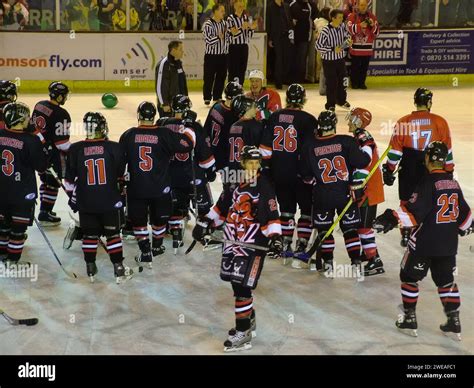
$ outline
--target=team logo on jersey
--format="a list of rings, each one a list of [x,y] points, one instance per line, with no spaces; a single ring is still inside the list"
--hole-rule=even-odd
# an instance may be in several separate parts
[[[418,193],[412,193],[412,194],[409,200],[410,203],[415,203],[417,199]]]
[[[423,263],[419,263],[412,268],[416,270],[423,271],[425,269],[424,266],[424,264]]]
[[[171,189],[170,188],[168,185],[163,191],[164,195],[165,194],[169,193]]]
[[[123,205],[122,201],[119,201],[113,206],[118,209],[122,207],[123,207]]]
[[[25,198],[27,200],[32,200],[36,198],[36,194],[34,193],[30,193],[26,195]]]

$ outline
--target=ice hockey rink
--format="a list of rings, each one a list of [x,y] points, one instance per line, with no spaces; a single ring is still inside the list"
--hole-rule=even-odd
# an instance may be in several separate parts
[[[185,245],[177,255],[173,255],[170,240],[165,240],[167,254],[155,258],[153,270],[146,269],[124,284],[115,284],[112,265],[104,251],[99,248],[97,261],[99,272],[95,283],[91,284],[86,276],[80,241],[76,241],[68,252],[62,249],[62,242],[70,221],[65,193],[60,193],[55,210],[62,219],[61,227],[44,229],[65,267],[79,276],[76,280],[70,279],[62,272],[36,226],[30,227],[22,259],[39,265],[38,279],[0,278],[0,308],[15,317],[39,317],[39,324],[31,327],[12,326],[0,319],[0,354],[16,355],[137,354],[222,354],[227,332],[234,324],[234,301],[230,285],[219,279],[220,250],[205,252],[198,246],[186,257],[184,251],[191,241],[192,220],[187,227]],[[418,323],[418,338],[402,335],[395,327],[400,299],[399,265],[403,254],[397,230],[377,237],[379,253],[385,265],[386,274],[368,277],[361,281],[351,278],[328,279],[315,272],[283,266],[281,260],[267,260],[253,300],[257,315],[258,335],[252,342],[253,348],[244,354],[387,355],[413,355],[422,354],[461,355],[474,353],[474,253],[469,250],[474,244],[473,235],[460,239],[457,259],[458,271],[456,278],[461,294],[462,342],[457,342],[443,335],[438,327],[445,319],[436,288],[429,275],[421,284],[417,311]],[[474,140],[473,87],[420,85],[430,87],[434,94],[432,111],[446,118],[451,130],[456,173],[468,202],[474,207]],[[393,86],[379,89],[349,91],[348,99],[352,105],[369,109],[374,117],[369,129],[377,141],[381,154],[389,142],[388,127],[400,117],[413,110],[413,94],[416,87]],[[84,137],[77,132],[85,111],[101,111],[108,120],[111,139],[116,140],[129,127],[136,124],[136,106],[143,100],[156,101],[155,94],[151,91],[147,94],[117,94],[120,103],[113,109],[103,109],[99,94],[72,94],[65,107],[71,114],[73,121],[73,142]],[[306,110],[316,115],[323,109],[325,97],[320,97],[316,89],[309,89]],[[349,264],[341,233],[336,233],[335,261],[339,264]],[[397,183],[385,190],[387,201],[379,207],[379,214],[387,207],[397,208]],[[201,92],[192,92],[191,97],[199,118],[204,122],[208,109],[203,105]],[[138,251],[137,243],[128,241],[124,245],[125,263],[134,267],[133,258]],[[47,95],[23,95],[20,88],[18,99],[32,106]],[[338,133],[346,133],[345,112],[338,110]],[[220,182],[212,183],[214,199],[219,195]]]

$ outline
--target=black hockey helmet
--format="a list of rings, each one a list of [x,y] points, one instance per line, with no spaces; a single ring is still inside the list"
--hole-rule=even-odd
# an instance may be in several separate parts
[[[17,97],[17,90],[16,85],[12,82],[8,80],[0,80],[0,101],[8,101],[12,102],[16,101]]]
[[[144,101],[139,104],[139,105],[137,109],[137,116],[139,121],[154,121],[157,111],[155,106],[152,102]]]
[[[326,133],[331,131],[335,131],[336,130],[337,118],[336,113],[331,110],[327,110],[322,112],[321,112],[319,116],[318,117],[318,124],[317,135],[320,136],[325,136]]]
[[[53,100],[57,101],[57,100],[60,96],[64,98],[59,102],[62,106],[66,102],[66,97],[69,93],[69,89],[67,85],[59,81],[54,81],[49,85],[48,89],[50,98]]]
[[[446,162],[446,161],[448,154],[448,148],[445,143],[444,143],[440,141],[434,141],[429,144],[425,151],[425,155],[427,155],[430,162],[442,162],[442,163]]]
[[[185,95],[181,94],[178,94],[173,97],[171,105],[171,110],[175,113],[182,113],[192,108],[192,103],[189,97]]]
[[[286,92],[286,100],[288,104],[304,104],[306,97],[306,92],[303,86],[295,83],[296,84],[291,84],[288,88]]]
[[[239,116],[237,117],[242,117],[247,111],[255,105],[255,100],[242,94],[235,96],[232,100],[231,104],[231,108],[235,115]]]
[[[108,133],[108,127],[107,122],[104,116],[99,112],[87,112],[83,118],[84,127],[86,131],[86,135],[88,139],[102,139],[107,137]]]
[[[231,99],[236,96],[242,94],[243,94],[243,90],[242,86],[238,82],[232,81],[233,82],[228,82],[225,88],[224,92],[226,99]]]
[[[25,120],[29,121],[30,115],[30,111],[29,107],[25,104],[21,102],[12,102],[5,105],[3,109],[4,121],[7,128],[11,128],[14,126],[24,122]]]
[[[426,88],[418,88],[415,92],[414,97],[414,101],[415,105],[420,106],[426,106],[429,104],[428,103],[432,102],[433,92]]]
[[[260,151],[256,146],[251,146],[247,145],[242,148],[242,149],[240,153],[240,158],[241,162],[245,161],[246,160],[260,160],[262,159],[262,155]]]

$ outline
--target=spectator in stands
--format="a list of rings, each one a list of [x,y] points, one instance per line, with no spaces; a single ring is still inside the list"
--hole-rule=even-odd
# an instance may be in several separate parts
[[[93,5],[90,1],[86,0],[70,0],[67,4],[65,8],[66,16],[69,22],[69,29],[76,31],[87,31],[91,30],[89,22],[90,14],[93,9]]]
[[[365,82],[371,56],[373,55],[374,42],[380,32],[377,20],[375,15],[368,11],[368,0],[358,0],[358,5],[354,12],[349,15],[347,21],[347,28],[351,36],[353,43],[349,50],[351,57],[351,72],[350,70],[351,84],[353,89],[367,89]]]
[[[415,7],[415,9],[412,15],[411,26],[417,28],[422,27],[429,28],[434,27],[435,10],[436,6],[436,0],[419,0]]]
[[[112,16],[114,11],[117,7],[117,0],[97,0],[98,12],[99,27],[100,31],[110,31],[112,26]]]
[[[403,27],[406,28],[412,27],[411,26],[410,22],[412,13],[418,0],[400,0],[400,7],[397,16],[397,25],[396,23],[397,28]],[[444,1],[446,0],[441,0]]]
[[[458,0],[441,0],[439,3],[439,20],[438,27],[452,27],[456,26],[458,14],[459,5],[460,1]]]
[[[4,15],[3,17],[4,25],[3,29],[8,30],[23,30],[28,23],[29,19],[29,15],[28,6],[25,0],[14,0],[14,3],[4,2]]]

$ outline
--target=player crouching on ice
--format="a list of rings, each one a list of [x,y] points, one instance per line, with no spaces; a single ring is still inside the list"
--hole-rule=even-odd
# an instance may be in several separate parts
[[[358,228],[358,232],[364,254],[361,257],[363,261],[368,261],[364,268],[364,276],[370,276],[384,273],[383,263],[379,256],[375,239],[375,234],[372,225],[376,215],[377,209],[377,205],[385,201],[384,194],[382,174],[380,168],[377,168],[365,187],[361,190],[360,197],[357,201],[360,213],[361,223]],[[349,130],[354,136],[358,140],[359,144],[367,145],[371,150],[371,162],[364,168],[356,171],[356,178],[362,180],[366,178],[379,159],[378,149],[374,139],[366,128],[372,122],[372,115],[368,110],[361,108],[354,108],[345,116],[348,122]]]
[[[235,300],[235,327],[229,331],[229,337],[224,343],[224,351],[228,352],[251,349],[251,338],[256,336],[256,319],[253,303],[252,291],[256,288],[263,266],[266,251],[239,246],[228,241],[230,240],[260,245],[268,246],[268,255],[279,256],[282,249],[281,229],[274,190],[268,178],[260,173],[262,155],[256,146],[244,146],[240,154],[241,163],[244,170],[245,179],[235,189],[232,196],[232,204],[228,211],[223,203],[225,196],[221,196],[218,202],[205,217],[199,218],[193,232],[193,238],[203,243],[206,235],[211,234],[214,228],[225,223],[224,236],[227,242],[223,245],[220,278],[232,284]]]
[[[443,142],[435,141],[430,144],[425,152],[424,163],[429,173],[420,181],[408,202],[395,211],[388,209],[381,215],[377,217],[373,227],[378,231],[386,233],[397,226],[414,228],[408,242],[408,247],[402,259],[400,274],[403,312],[396,324],[397,328],[406,334],[417,336],[416,306],[419,293],[418,282],[422,280],[430,268],[433,280],[438,288],[438,293],[448,321],[439,328],[446,334],[460,340],[461,326],[459,317],[460,297],[458,286],[454,281],[453,272],[456,266],[456,257],[458,242],[458,235],[465,236],[473,231],[471,211],[464,198],[460,185],[445,168],[445,164],[448,159],[448,148]]]
[[[117,284],[132,277],[133,271],[123,265],[123,255],[122,240],[120,236],[120,225],[119,210],[123,207],[119,185],[119,180],[123,177],[125,169],[125,156],[118,143],[107,139],[108,129],[106,118],[99,112],[87,112],[83,118],[84,126],[87,136],[85,140],[74,143],[70,148],[67,160],[65,186],[71,198],[69,202],[72,209],[79,212],[80,226],[83,235],[82,244],[87,273],[92,283],[97,272],[96,259],[99,236],[105,235],[107,242],[106,248],[113,266]]]

